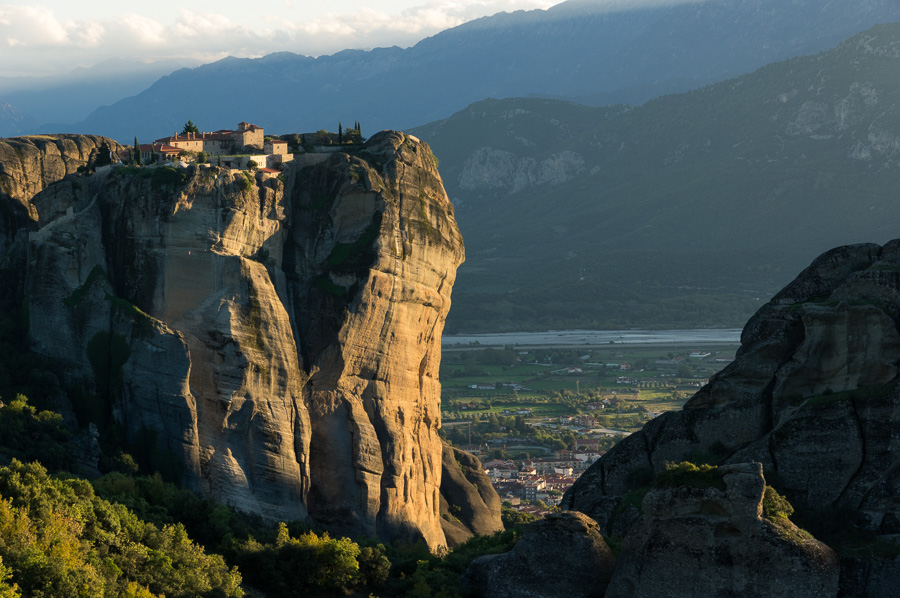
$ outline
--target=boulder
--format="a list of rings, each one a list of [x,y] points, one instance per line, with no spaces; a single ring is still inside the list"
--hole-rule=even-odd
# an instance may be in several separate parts
[[[463,582],[473,594],[485,598],[598,598],[603,597],[616,565],[616,559],[601,535],[597,523],[585,515],[575,512],[560,512],[528,525],[518,543],[507,553],[479,557],[472,562],[463,577]]]
[[[836,554],[825,545],[799,530],[782,516],[778,524],[762,516],[765,483],[760,463],[720,466],[725,489],[686,487],[650,489],[643,502],[644,515],[624,539],[617,567],[606,594],[606,598],[637,598],[643,596],[682,598],[718,596],[759,596],[793,598],[824,598],[837,596],[840,565]]]
[[[450,547],[455,547],[476,535],[489,535],[504,529],[501,517],[501,502],[479,459],[473,455],[445,444],[443,446],[441,488],[441,524]]]

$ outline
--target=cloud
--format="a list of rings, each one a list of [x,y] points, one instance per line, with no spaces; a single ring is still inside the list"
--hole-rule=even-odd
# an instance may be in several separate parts
[[[291,15],[305,15],[300,2],[283,0],[283,15],[264,15],[256,21],[246,21],[243,12],[236,12],[233,20],[222,14],[181,9],[167,22],[139,14],[135,8],[120,14],[110,12],[98,17],[61,19],[52,9],[40,5],[22,6],[0,4],[0,47],[4,47],[4,59],[0,64],[0,75],[21,74],[41,75],[67,71],[77,66],[88,66],[112,57],[143,60],[186,59],[210,61],[229,56],[255,57],[278,51],[289,51],[311,55],[329,54],[348,48],[366,49],[390,45],[409,46],[426,37],[474,19],[504,11],[548,9],[560,0],[422,0],[421,4],[393,13],[369,5],[352,12],[333,12],[310,18],[290,19]],[[670,3],[674,0],[591,0],[594,5],[608,5],[612,10],[644,4]]]

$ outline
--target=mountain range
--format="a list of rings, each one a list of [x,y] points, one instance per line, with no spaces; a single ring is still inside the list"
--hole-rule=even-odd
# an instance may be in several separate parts
[[[683,94],[666,96],[637,107],[623,105],[599,108],[545,99],[484,100],[446,119],[410,131],[428,142],[440,161],[442,175],[467,244],[467,262],[460,270],[448,331],[546,328],[664,326],[737,326],[813,257],[836,243],[883,242],[895,235],[900,209],[896,201],[896,182],[900,167],[900,81],[896,76],[900,58],[900,24],[878,25],[823,53],[772,64],[753,73]]]
[[[138,94],[161,77],[181,68],[197,65],[196,61],[184,60],[166,60],[147,63],[111,58],[89,68],[77,68],[61,75],[37,77],[0,77],[0,104],[5,104],[8,108],[0,108],[0,138],[43,131],[56,131],[70,128],[71,124],[82,120],[99,107]]]
[[[208,131],[246,120],[283,133],[336,128],[339,121],[360,121],[368,134],[384,128],[405,128],[442,118],[486,97],[546,96],[563,97],[596,104],[615,102],[639,103],[668,92],[683,91],[746,72],[776,60],[820,50],[878,22],[900,20],[900,5],[890,0],[835,0],[825,3],[815,0],[714,0],[669,4],[625,10],[619,5],[571,0],[544,11],[519,11],[478,19],[423,40],[411,48],[380,48],[369,51],[349,50],[316,58],[283,52],[256,59],[229,58],[200,67],[180,70],[160,79],[139,94],[99,108],[69,131],[105,134],[123,141],[154,138],[179,128],[189,118]]]

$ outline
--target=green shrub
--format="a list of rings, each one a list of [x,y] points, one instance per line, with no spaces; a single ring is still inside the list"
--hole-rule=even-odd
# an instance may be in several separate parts
[[[656,473],[651,486],[658,488],[685,486],[695,488],[714,488],[725,491],[725,485],[722,476],[717,467],[705,464],[699,466],[686,461],[677,464],[667,463],[665,469]]]
[[[763,500],[763,515],[771,520],[779,517],[788,518],[794,513],[794,508],[785,497],[779,494],[773,487],[766,485]]]

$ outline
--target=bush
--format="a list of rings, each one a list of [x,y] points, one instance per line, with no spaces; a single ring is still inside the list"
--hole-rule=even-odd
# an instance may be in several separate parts
[[[651,485],[656,488],[685,486],[695,488],[714,488],[725,491],[725,483],[717,467],[704,464],[699,466],[686,461],[676,464],[667,462],[665,470],[657,472]]]
[[[234,558],[240,568],[251,573],[252,583],[268,595],[280,598],[310,595],[342,595],[346,589],[352,587],[360,582],[358,557],[360,553],[359,546],[347,538],[333,539],[325,532],[321,537],[313,532],[302,533],[298,538],[291,537],[286,524],[280,523],[275,544],[262,544],[252,538],[238,545]]]
[[[773,487],[766,485],[763,500],[763,515],[768,518],[773,520],[779,517],[784,518],[789,518],[794,512],[794,508],[786,498],[779,494]]]

